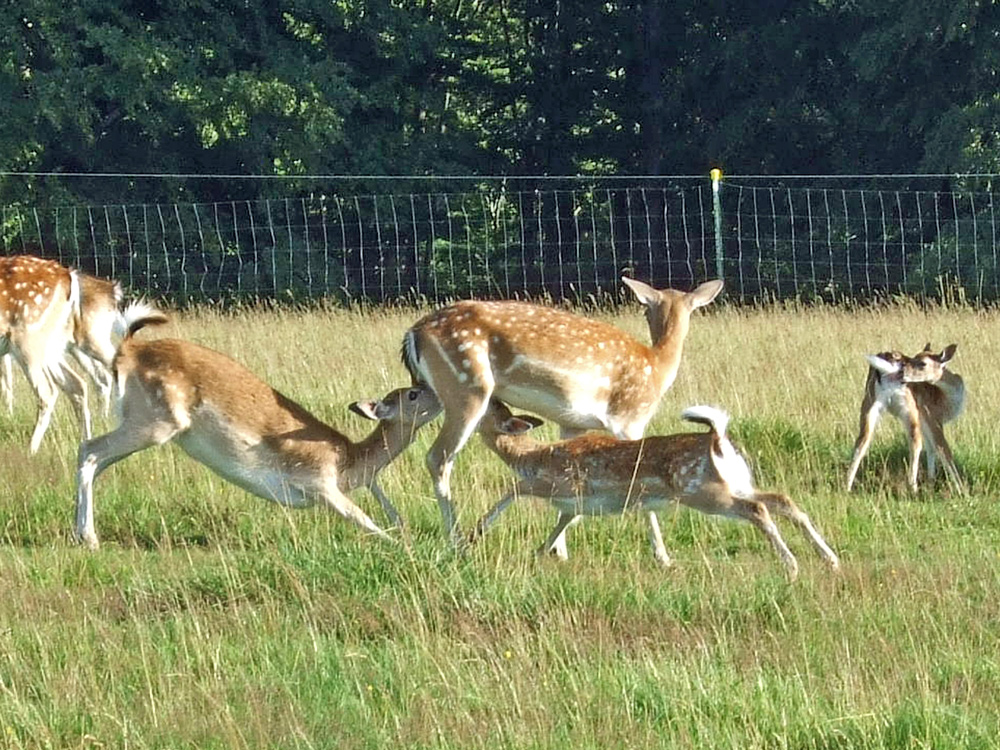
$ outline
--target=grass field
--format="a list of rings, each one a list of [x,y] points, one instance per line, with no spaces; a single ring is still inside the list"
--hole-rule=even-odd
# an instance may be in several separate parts
[[[96,527],[104,547],[94,554],[71,544],[77,431],[65,399],[38,456],[26,455],[34,409],[22,378],[14,417],[0,420],[0,748],[649,748],[1000,748],[1000,522],[997,421],[1000,410],[1000,320],[995,312],[898,306],[876,310],[711,307],[695,315],[678,381],[664,399],[649,433],[695,429],[678,421],[681,408],[700,401],[724,406],[733,416],[731,432],[752,460],[760,488],[786,491],[805,509],[842,560],[842,571],[832,574],[788,523],[781,530],[800,563],[800,577],[790,585],[768,542],[750,527],[681,510],[660,516],[674,568],[662,571],[651,559],[641,517],[589,519],[569,532],[571,559],[565,564],[533,557],[555,516],[535,500],[515,506],[469,556],[456,557],[445,541],[423,457],[438,427],[435,422],[383,476],[383,485],[409,523],[404,545],[386,546],[322,510],[286,511],[228,485],[173,447],[145,451],[109,469],[96,483]],[[345,409],[348,403],[407,383],[397,347],[414,311],[189,313],[152,335],[182,336],[224,351],[349,435],[360,438],[371,426]],[[905,486],[906,449],[899,424],[885,419],[851,496],[843,490],[865,374],[863,353],[896,347],[912,353],[926,342],[959,344],[954,370],[964,375],[970,392],[966,413],[947,430],[971,494],[953,497],[943,480],[913,496]],[[465,527],[496,500],[509,480],[502,465],[474,441],[457,462],[452,487]],[[609,319],[647,340],[637,308]],[[377,519],[383,519],[375,499],[363,491],[353,497]]]

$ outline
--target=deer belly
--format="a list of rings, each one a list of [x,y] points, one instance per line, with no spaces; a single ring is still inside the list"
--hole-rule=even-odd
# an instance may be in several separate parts
[[[259,440],[227,433],[188,430],[175,440],[187,454],[223,478],[256,496],[290,507],[306,507],[312,505],[313,501],[298,483],[292,484],[288,473],[277,468],[270,459],[269,451]]]
[[[550,498],[549,502],[561,512],[592,516],[607,515],[619,515],[630,511],[643,510],[652,510],[669,505],[675,502],[672,492],[658,479],[646,479],[624,484],[617,479],[613,481],[605,481],[598,479],[585,479],[571,492],[566,492],[557,497]]]
[[[607,391],[593,387],[580,387],[573,389],[557,388],[551,387],[544,389],[527,385],[504,384],[498,383],[492,395],[512,407],[529,411],[561,426],[585,429],[607,429],[608,404]]]

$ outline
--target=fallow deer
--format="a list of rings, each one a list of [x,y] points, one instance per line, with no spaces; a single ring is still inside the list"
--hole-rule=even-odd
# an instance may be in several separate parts
[[[567,556],[565,545],[560,543],[568,526],[581,515],[621,514],[629,509],[648,513],[650,541],[656,560],[666,566],[671,565],[654,511],[677,503],[705,513],[746,520],[765,534],[784,563],[790,578],[797,577],[798,563],[781,536],[770,515],[786,516],[798,527],[832,568],[839,568],[839,560],[813,526],[808,516],[785,495],[756,491],[747,462],[726,436],[728,417],[723,411],[704,405],[683,410],[682,418],[709,426],[708,433],[685,433],[622,441],[607,435],[593,433],[552,443],[542,443],[524,434],[542,421],[530,416],[514,416],[505,405],[493,398],[478,428],[485,444],[517,474],[517,484],[479,522],[469,541],[475,541],[518,496],[535,496],[546,500],[559,511],[558,523],[538,553],[555,552],[561,559]]]
[[[69,397],[85,438],[90,438],[90,418],[84,381],[66,362],[67,351],[73,341],[74,321],[80,301],[80,283],[78,275],[56,262],[29,256],[0,257],[0,355],[11,353],[25,373],[38,401],[38,413],[30,444],[30,452],[36,453],[52,416],[59,390],[65,391]]]
[[[121,311],[123,293],[120,283],[77,272],[76,275],[80,285],[80,305],[73,313],[73,335],[69,347],[69,352],[95,384],[100,394],[105,414],[109,413],[113,382],[110,369],[115,352],[114,337],[123,335]],[[11,355],[6,353],[3,358],[3,368],[0,372],[0,391],[4,396],[9,412],[13,412],[13,397]]]
[[[692,312],[712,301],[724,287],[721,280],[705,282],[692,291],[658,290],[635,279],[622,279],[645,307],[653,346],[644,345],[613,325],[542,305],[513,301],[462,301],[428,314],[411,327],[403,338],[402,358],[415,384],[427,384],[435,391],[444,409],[444,423],[426,458],[446,531],[457,546],[462,542],[451,499],[450,476],[455,457],[474,432],[492,397],[533,412],[561,426],[564,438],[593,428],[607,430],[619,438],[638,439],[677,374]]]
[[[126,333],[114,361],[121,422],[116,430],[83,443],[78,451],[76,537],[91,548],[99,547],[93,516],[93,484],[97,475],[116,462],[140,450],[174,441],[189,455],[224,478],[255,495],[295,508],[321,503],[368,532],[385,539],[393,539],[345,494],[358,487],[371,487],[393,520],[399,516],[377,484],[377,474],[411,442],[417,430],[441,411],[436,398],[430,389],[416,387],[397,389],[378,402],[358,402],[351,407],[361,415],[380,421],[371,435],[355,443],[221,353],[185,341],[170,339],[141,341],[133,335],[144,326],[164,322],[166,317],[149,307],[134,303],[125,310]]]
[[[847,491],[852,489],[861,462],[872,442],[875,428],[884,409],[901,421],[907,433],[910,451],[908,483],[912,491],[918,490],[919,459],[925,439],[928,444],[925,453],[928,479],[932,481],[936,478],[936,456],[940,458],[953,489],[962,495],[965,489],[943,430],[943,425],[959,416],[964,406],[965,390],[963,379],[946,368],[958,348],[953,343],[939,353],[933,353],[929,342],[923,350],[910,358],[897,351],[868,355],[869,367],[860,413],[860,425],[847,478]]]

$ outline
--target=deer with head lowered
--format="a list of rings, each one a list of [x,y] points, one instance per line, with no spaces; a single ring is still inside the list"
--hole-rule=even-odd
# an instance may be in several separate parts
[[[708,425],[709,432],[652,436],[637,440],[620,440],[596,432],[552,443],[540,443],[524,433],[541,424],[541,420],[525,415],[514,416],[505,405],[493,398],[478,429],[486,445],[512,469],[518,477],[514,490],[503,497],[479,522],[469,541],[475,541],[519,495],[542,497],[559,511],[557,524],[539,552],[567,556],[565,547],[558,544],[568,526],[582,515],[622,514],[626,510],[644,511],[648,516],[650,541],[656,560],[670,566],[655,511],[677,503],[707,513],[748,521],[766,536],[784,563],[789,577],[795,579],[799,567],[772,519],[772,514],[787,517],[798,527],[832,569],[840,565],[837,557],[813,526],[809,518],[785,495],[755,490],[748,464],[726,436],[728,417],[723,411],[707,406],[692,407],[682,412],[683,419]]]
[[[450,476],[455,457],[476,429],[493,397],[538,414],[560,426],[565,437],[591,429],[607,430],[619,438],[638,439],[677,374],[692,312],[712,301],[724,287],[720,280],[705,282],[692,291],[658,290],[635,279],[622,279],[644,305],[653,345],[646,346],[612,325],[546,306],[516,301],[462,301],[431,313],[414,324],[403,337],[402,358],[415,384],[426,384],[436,392],[444,411],[444,423],[426,458],[446,531],[457,546],[463,543],[451,501]]]
[[[322,504],[371,534],[392,540],[346,493],[358,487],[370,487],[394,522],[399,515],[377,484],[377,474],[408,446],[417,431],[441,410],[431,390],[418,387],[398,389],[379,401],[356,402],[351,409],[378,423],[371,435],[356,444],[271,387],[229,357],[193,343],[174,339],[137,340],[133,335],[146,325],[166,322],[165,315],[145,305],[133,304],[125,310],[126,333],[113,363],[119,397],[120,425],[112,432],[83,442],[78,453],[76,537],[93,549],[99,545],[94,526],[93,484],[97,475],[116,462],[140,450],[174,441],[189,455],[224,478],[255,495],[295,508]]]
[[[922,351],[911,357],[892,351],[866,356],[870,364],[860,411],[860,425],[847,478],[847,490],[851,491],[861,462],[871,445],[876,425],[884,409],[901,421],[907,433],[910,451],[908,483],[912,491],[917,491],[920,453],[924,450],[928,477],[932,482],[936,476],[936,458],[940,458],[953,489],[961,495],[965,489],[943,430],[944,424],[958,417],[964,407],[965,389],[963,378],[946,368],[955,355],[956,347],[953,343],[938,353],[934,353],[929,342]]]
[[[72,313],[72,338],[68,345],[68,351],[95,384],[100,394],[105,414],[109,413],[113,382],[110,369],[115,352],[114,337],[123,335],[121,309],[123,294],[120,282],[102,279],[82,272],[73,272],[79,284],[79,305]],[[7,404],[8,412],[13,412],[13,388],[12,353],[2,355],[3,367],[0,371],[0,390]]]

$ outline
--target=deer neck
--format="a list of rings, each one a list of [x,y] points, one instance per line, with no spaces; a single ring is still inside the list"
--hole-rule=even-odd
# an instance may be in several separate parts
[[[412,434],[415,430],[412,425],[396,424],[380,422],[368,436],[356,443],[348,443],[348,453],[349,459],[347,467],[342,471],[342,475],[349,478],[349,482],[352,487],[370,484],[376,474],[384,468],[402,452],[412,441]]]
[[[484,434],[483,439],[488,448],[496,454],[503,462],[516,471],[536,452],[540,444],[536,439],[527,435],[512,435],[500,434],[492,435]]]
[[[681,361],[684,343],[689,330],[690,316],[675,305],[664,319],[649,319],[650,334],[653,341],[651,351],[656,370],[661,380],[661,393],[671,386],[675,378]]]

